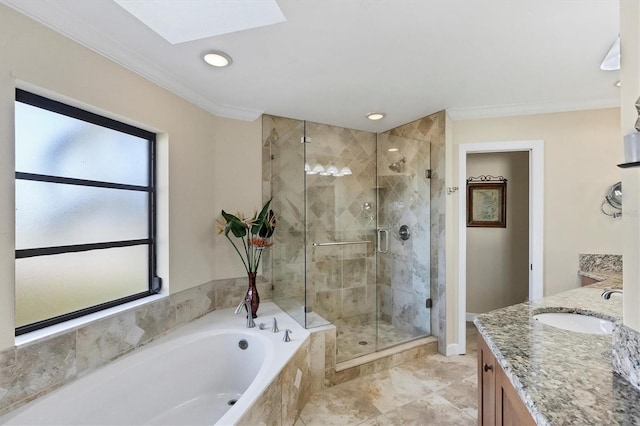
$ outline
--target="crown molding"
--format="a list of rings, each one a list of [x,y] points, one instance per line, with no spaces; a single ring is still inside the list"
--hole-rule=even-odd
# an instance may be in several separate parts
[[[620,97],[604,98],[578,102],[554,102],[534,104],[518,104],[487,106],[478,107],[460,108],[453,107],[446,110],[450,117],[455,121],[477,119],[540,114],[576,111],[612,108],[620,108]]]
[[[113,61],[118,64],[212,114],[218,116],[246,121],[255,121],[264,111],[211,102],[192,89],[180,83],[178,79],[147,60],[141,55],[104,33],[99,31],[84,20],[64,10],[54,2],[28,2],[17,0],[0,0],[3,3],[21,13],[83,46]],[[65,25],[65,28],[71,28],[71,30],[63,30],[61,25],[56,24],[71,21],[73,25]],[[46,23],[40,16],[47,16]]]

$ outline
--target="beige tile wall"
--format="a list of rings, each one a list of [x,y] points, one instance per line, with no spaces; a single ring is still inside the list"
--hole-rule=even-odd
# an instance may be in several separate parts
[[[269,266],[274,285],[274,301],[305,326],[300,310],[305,304],[330,322],[343,321],[366,322],[377,315],[404,331],[416,335],[431,334],[444,337],[445,313],[444,296],[445,191],[444,180],[445,112],[439,112],[378,135],[378,161],[376,165],[376,134],[267,115],[263,116],[263,199],[272,197],[280,222]],[[313,247],[312,242],[359,240],[376,241],[376,223],[363,208],[364,202],[371,202],[379,214],[380,223],[390,229],[390,255],[379,262],[376,288],[376,269],[375,246]],[[305,159],[309,165],[336,163],[336,167],[349,166],[354,174],[348,178],[305,175],[303,170]],[[396,236],[400,224],[410,225],[413,237],[405,243]],[[388,165],[405,157],[406,174],[389,171]],[[305,260],[305,182],[307,193],[307,256]],[[433,300],[433,309],[424,308],[427,296]],[[386,150],[392,145],[402,150],[392,154]],[[425,179],[425,169],[432,169],[432,179]],[[309,144],[300,143],[305,133],[305,126]],[[376,206],[376,189],[380,205]],[[381,176],[377,187],[376,174]],[[444,339],[439,347],[445,348]]]
[[[0,415],[22,405],[102,366],[165,334],[171,330],[217,309],[237,306],[247,289],[248,281],[246,277],[234,279],[217,280],[183,291],[153,302],[86,325],[57,336],[0,352]],[[258,290],[263,301],[271,299],[271,284],[262,277],[258,278]]]

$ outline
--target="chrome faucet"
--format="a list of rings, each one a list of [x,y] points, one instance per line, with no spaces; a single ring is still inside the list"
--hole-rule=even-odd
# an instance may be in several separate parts
[[[255,327],[255,323],[252,316],[251,311],[251,301],[249,300],[243,300],[238,306],[235,311],[235,314],[239,314],[242,310],[243,305],[246,310],[247,314],[247,322],[246,326],[247,328],[251,328]]]
[[[612,294],[615,293],[623,294],[623,290],[617,289],[608,289],[610,290],[605,290],[601,295],[602,298],[606,300],[609,300]]]

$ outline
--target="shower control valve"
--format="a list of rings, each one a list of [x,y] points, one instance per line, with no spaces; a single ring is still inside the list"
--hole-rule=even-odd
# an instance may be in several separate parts
[[[408,226],[406,225],[402,225],[399,230],[399,235],[401,240],[408,240],[410,236],[410,230]]]

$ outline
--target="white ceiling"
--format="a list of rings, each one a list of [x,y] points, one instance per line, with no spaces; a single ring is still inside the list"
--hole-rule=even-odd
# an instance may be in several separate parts
[[[155,82],[215,114],[253,121],[261,112],[371,131],[382,131],[444,109],[459,118],[585,109],[619,106],[618,71],[601,71],[599,66],[619,32],[619,0],[276,0],[287,22],[284,22],[172,45],[112,0],[0,0]],[[202,52],[221,49],[233,58],[233,65],[226,69],[212,69],[201,60]],[[388,116],[379,122],[370,122],[364,115],[372,111],[384,111]]]

